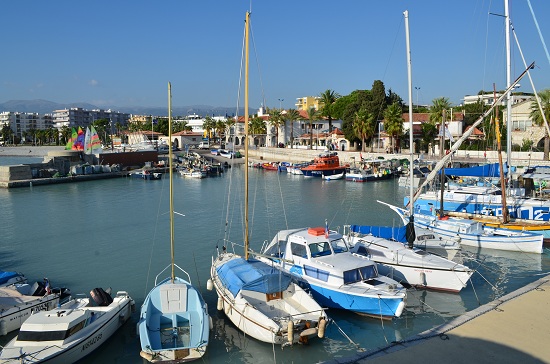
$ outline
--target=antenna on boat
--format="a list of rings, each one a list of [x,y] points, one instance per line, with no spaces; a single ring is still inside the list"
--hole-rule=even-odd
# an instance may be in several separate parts
[[[413,248],[412,247],[416,238],[414,226],[414,217],[413,213],[414,209],[414,187],[413,183],[414,173],[414,152],[413,123],[412,94],[412,69],[410,45],[410,40],[408,16],[408,9],[403,13],[405,20],[407,54],[408,78],[409,113],[409,128],[410,160],[409,164],[410,164],[409,170],[410,176],[409,183],[410,181],[409,219],[406,228],[406,236],[409,248]]]
[[[170,237],[171,259],[171,281],[173,284],[175,280],[175,276],[174,265],[175,267],[174,256],[174,217],[173,194],[173,185],[172,181],[173,176],[172,159],[172,121],[171,98],[172,98],[171,91],[171,84],[172,83],[168,82],[168,134],[169,138],[168,142],[169,152],[169,190],[170,202],[169,200],[170,208]]]

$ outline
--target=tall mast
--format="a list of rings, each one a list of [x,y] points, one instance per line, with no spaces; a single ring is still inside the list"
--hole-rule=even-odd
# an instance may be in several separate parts
[[[410,199],[409,203],[410,207],[410,212],[409,221],[406,226],[406,236],[409,248],[412,248],[416,238],[414,224],[414,217],[413,213],[414,209],[414,188],[413,184],[414,174],[414,158],[413,149],[414,145],[413,136],[413,118],[412,85],[412,69],[410,45],[410,40],[408,16],[408,9],[404,12],[406,35],[407,58],[408,74],[408,89],[409,111],[409,123],[410,165],[409,169],[410,179]]]
[[[500,110],[496,107],[495,116],[496,114],[495,121],[495,133],[497,141],[497,145],[499,164],[499,171],[501,186],[502,211],[503,223],[505,224],[509,222],[509,218],[507,208],[506,192],[506,188],[505,177],[503,171],[502,151],[501,142],[500,127],[499,118]],[[494,84],[494,97],[496,100],[496,88]]]
[[[510,33],[510,27],[509,4],[509,0],[504,0],[505,12],[505,29],[506,51],[506,87],[508,88],[511,84],[511,56]],[[507,173],[508,181],[511,181],[511,165],[512,143],[511,137],[512,125],[511,116],[512,118],[511,101],[511,96],[512,90],[507,95],[506,99],[507,109],[507,161],[508,169]]]
[[[410,161],[410,215],[413,216],[413,200],[414,192],[413,179],[414,175],[413,171],[414,163],[414,154],[413,146],[414,148],[413,128],[412,87],[412,65],[411,61],[410,40],[409,28],[408,15],[408,9],[403,13],[405,18],[406,41],[407,53],[408,79],[409,115],[409,139],[410,151],[409,155]]]
[[[173,194],[173,182],[172,151],[172,121],[171,98],[172,98],[171,91],[171,84],[172,83],[168,82],[168,134],[169,138],[168,142],[169,152],[169,187],[170,221],[170,236],[171,258],[171,282],[174,283],[175,277],[174,264],[175,266],[174,257],[174,242],[175,238],[174,229],[174,217]]]
[[[246,260],[248,259],[249,234],[248,221],[248,198],[249,200],[248,191],[248,167],[249,145],[248,136],[249,132],[248,128],[249,110],[248,100],[249,96],[249,29],[250,13],[247,11],[245,21],[245,72],[244,95],[244,106],[245,140],[245,161],[244,165],[245,171],[244,175],[245,183],[245,192],[244,190],[245,197],[244,205],[245,213],[245,232],[244,241],[245,251],[244,255]]]

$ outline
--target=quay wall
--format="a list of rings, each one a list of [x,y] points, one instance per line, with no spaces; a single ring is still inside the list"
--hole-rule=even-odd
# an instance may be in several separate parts
[[[249,158],[254,160],[297,162],[311,161],[321,153],[326,151],[322,149],[317,150],[262,147],[256,148],[252,146],[249,150]],[[365,159],[377,159],[382,156],[385,159],[409,159],[408,150],[403,150],[403,153],[391,154],[380,152],[339,151],[337,150],[341,163],[352,163],[360,160],[361,156]],[[457,150],[453,158],[454,161],[476,163],[494,163],[498,162],[498,153],[495,151],[481,151]],[[541,165],[550,166],[550,161],[543,161],[543,152],[512,152],[512,165],[520,167]],[[418,154],[414,154],[414,158],[429,161],[440,161],[439,155],[434,155],[423,153]],[[506,153],[503,153],[503,160],[506,160]]]

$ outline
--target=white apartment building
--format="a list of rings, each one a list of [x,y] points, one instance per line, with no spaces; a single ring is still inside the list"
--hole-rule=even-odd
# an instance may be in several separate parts
[[[53,127],[53,116],[50,114],[11,112],[0,112],[0,129],[5,125],[9,126],[17,138],[21,139],[32,130],[45,130]]]
[[[130,118],[130,114],[122,113],[110,110],[95,109],[93,110],[87,110],[80,108],[72,108],[68,109],[54,110],[53,117],[54,127],[60,129],[63,127],[76,127],[80,126],[84,128],[91,125],[95,120],[102,119],[109,119],[112,123],[114,125],[118,123],[122,125],[127,125]]]
[[[490,93],[479,95],[466,95],[463,100],[464,101],[464,105],[477,103],[480,99],[484,105],[489,106],[493,104],[495,100],[499,98],[503,94],[497,93],[496,94]],[[511,97],[512,104],[520,103],[525,101],[529,101],[533,100],[534,96],[533,94],[513,94]],[[501,105],[506,105],[506,98],[504,98],[501,103]]]

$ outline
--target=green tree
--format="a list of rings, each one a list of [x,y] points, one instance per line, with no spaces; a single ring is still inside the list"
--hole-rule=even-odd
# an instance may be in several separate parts
[[[422,123],[421,128],[422,147],[425,152],[429,152],[429,144],[434,142],[435,139],[438,133],[437,125],[435,123],[431,122]],[[412,145],[411,148],[413,147]]]
[[[319,116],[318,112],[315,110],[316,109],[312,107],[307,111],[309,124],[310,144],[310,149],[312,149],[313,137],[312,125],[313,121],[317,120]]]
[[[398,102],[395,102],[388,107],[387,107],[384,113],[384,128],[387,133],[391,136],[392,146],[393,148],[396,144],[395,143],[396,139],[400,137],[403,133],[403,124],[404,120],[402,116],[402,109]]]
[[[548,160],[550,152],[550,138],[547,129],[544,124],[543,112],[547,122],[550,118],[550,89],[546,89],[538,93],[538,97],[542,108],[542,113],[535,99],[531,105],[531,110],[530,117],[536,124],[540,126],[544,126],[545,133],[544,142],[544,160]]]
[[[332,127],[332,123],[334,116],[335,112],[333,111],[333,107],[335,103],[341,96],[333,90],[328,89],[319,95],[319,102],[323,105],[320,111],[320,115],[328,119],[329,127],[329,134],[331,134],[333,129]]]
[[[14,133],[10,126],[8,124],[4,124],[2,127],[1,132],[2,140],[3,140],[5,144],[9,144],[10,140],[13,140],[13,137]]]
[[[430,109],[430,121],[434,124],[441,124],[443,120],[443,111],[451,108],[451,105],[449,99],[445,97],[440,97],[432,100],[432,105]]]
[[[383,82],[379,80],[375,80],[372,86],[370,99],[367,103],[367,109],[374,117],[376,121],[383,119],[383,113],[386,108],[386,99],[387,97],[385,91],[385,87]]]
[[[370,138],[374,135],[375,131],[375,124],[376,124],[374,115],[366,110],[366,108],[362,108],[356,112],[354,117],[353,128],[356,135],[361,141],[361,149],[364,153],[366,150],[366,140]],[[372,152],[372,145],[371,150]]]
[[[266,134],[267,130],[266,124],[264,120],[260,117],[256,116],[249,120],[249,133],[253,138],[254,142],[255,141],[254,145],[257,145],[257,141],[259,141],[255,138],[255,134],[256,135]]]
[[[207,116],[203,122],[203,130],[205,130],[208,137],[210,137],[211,133],[211,131],[214,131],[216,126],[216,122],[215,121],[212,117],[208,116]]]
[[[284,124],[284,118],[281,112],[281,110],[277,109],[272,109],[269,114],[269,124],[275,128],[276,136],[276,144],[278,144],[279,137],[279,127]]]
[[[293,133],[294,127],[294,122],[300,118],[300,116],[299,112],[295,109],[288,109],[285,115],[286,121],[287,119],[290,123],[290,128],[291,134],[290,138],[291,148],[293,148],[294,136],[294,131]]]

